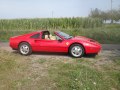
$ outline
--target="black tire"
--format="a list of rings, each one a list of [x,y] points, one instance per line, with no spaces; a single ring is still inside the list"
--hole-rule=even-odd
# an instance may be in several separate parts
[[[20,43],[19,48],[18,50],[21,55],[25,55],[26,56],[31,54],[32,52],[31,45],[30,47],[29,43],[25,42],[21,42],[23,43]],[[23,46],[26,46],[28,50],[28,52],[24,53],[23,52],[21,49]]]
[[[78,44],[74,44],[70,46],[69,51],[70,55],[76,58],[79,58],[83,56],[84,54],[84,49],[82,45]],[[76,47],[79,47],[80,49],[80,54],[78,55],[74,55],[72,50],[74,50],[72,49]]]

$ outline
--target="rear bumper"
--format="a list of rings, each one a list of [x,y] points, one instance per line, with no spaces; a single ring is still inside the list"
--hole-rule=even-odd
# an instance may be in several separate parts
[[[9,41],[9,46],[14,50],[18,49],[18,44],[17,40],[11,39]]]

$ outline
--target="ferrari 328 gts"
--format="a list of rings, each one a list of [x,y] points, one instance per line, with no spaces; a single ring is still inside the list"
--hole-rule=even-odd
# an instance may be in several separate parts
[[[46,30],[41,30],[43,31],[38,31],[22,35],[13,37],[10,38],[10,47],[14,50],[18,50],[20,54],[25,55],[29,55],[33,52],[53,52],[60,53],[58,52],[68,53],[72,56],[77,58],[80,57],[81,57],[86,54],[92,54],[97,55],[101,49],[101,45],[96,41],[95,40],[80,36],[78,36],[74,37],[69,35],[65,33],[60,31],[55,31],[54,33],[54,37],[51,33],[50,35],[50,32]]]

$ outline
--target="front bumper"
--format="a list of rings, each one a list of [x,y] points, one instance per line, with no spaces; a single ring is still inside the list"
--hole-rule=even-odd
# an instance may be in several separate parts
[[[96,43],[98,44],[89,44],[85,46],[85,53],[88,54],[99,53],[101,49],[102,48],[100,44]]]

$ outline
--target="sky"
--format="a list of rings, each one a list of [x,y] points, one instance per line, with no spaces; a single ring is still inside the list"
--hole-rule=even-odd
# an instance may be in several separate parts
[[[58,17],[56,18],[63,17],[86,17],[90,13],[91,9],[93,9],[97,8],[103,10],[110,10],[111,4],[111,0],[0,0],[0,19],[4,19],[19,18],[47,18]],[[113,8],[120,8],[120,0],[113,0]]]

